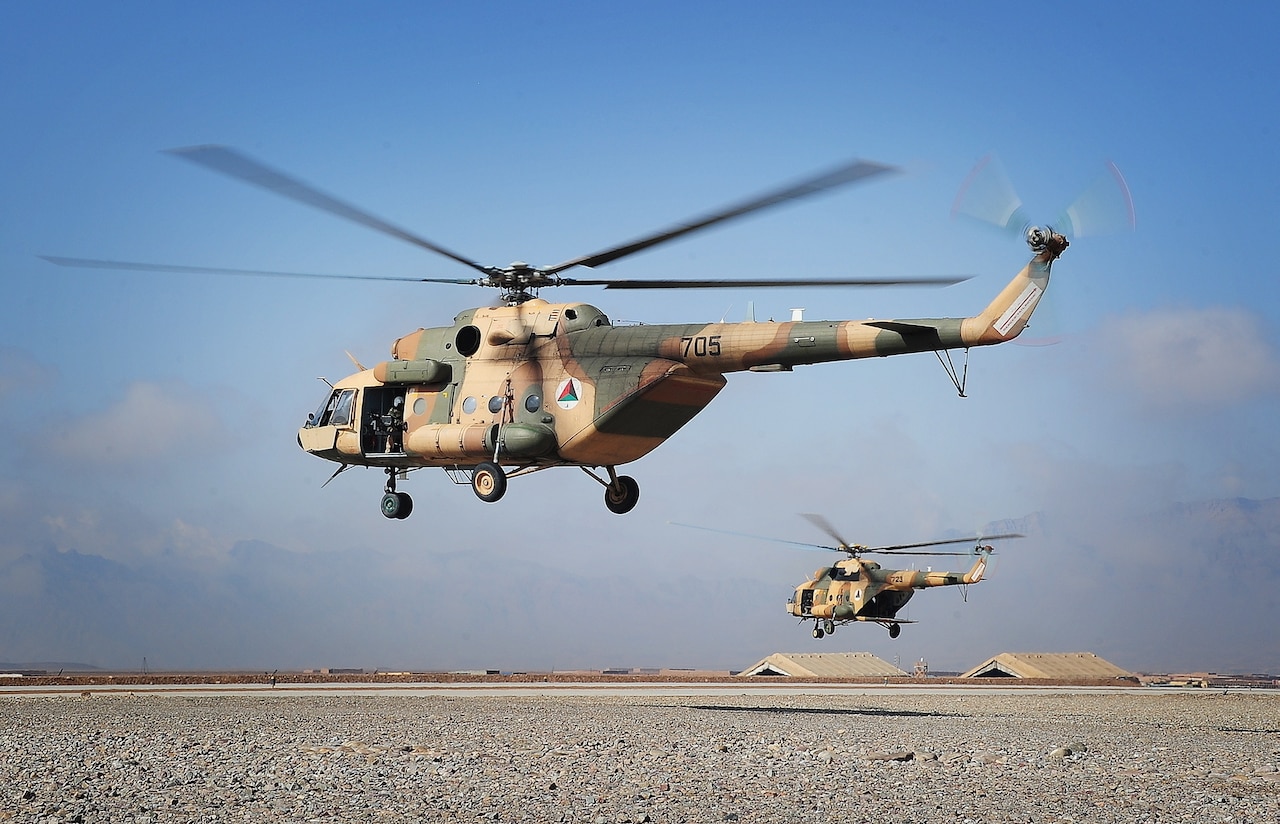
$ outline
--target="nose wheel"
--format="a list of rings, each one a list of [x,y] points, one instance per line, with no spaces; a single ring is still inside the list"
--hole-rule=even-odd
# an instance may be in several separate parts
[[[386,518],[403,520],[411,514],[413,506],[412,499],[406,492],[385,493],[381,502],[381,511]]]
[[[888,634],[891,639],[896,638],[901,634],[901,625],[896,623],[889,625],[888,630]]]
[[[413,508],[412,498],[406,493],[396,491],[396,477],[394,467],[386,470],[388,478],[385,488],[385,493],[381,500],[380,509],[385,518],[402,520],[410,516]]]

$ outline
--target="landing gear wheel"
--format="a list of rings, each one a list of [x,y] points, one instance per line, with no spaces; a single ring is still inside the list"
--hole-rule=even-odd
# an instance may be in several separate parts
[[[812,634],[815,639],[820,639],[824,637],[824,630],[819,626],[815,625]]]
[[[624,514],[632,510],[637,504],[640,493],[638,483],[630,476],[621,475],[616,477],[614,483],[607,485],[605,491],[605,504],[610,511],[616,514]]]
[[[413,507],[413,503],[412,498],[406,493],[397,491],[396,495],[400,500],[400,510],[397,514],[397,519],[405,519],[412,513]]]
[[[381,500],[381,512],[387,519],[405,519],[411,514],[413,506],[411,497],[407,493],[387,492]]]
[[[479,499],[488,503],[496,502],[504,496],[507,486],[507,477],[504,471],[500,466],[487,462],[483,462],[475,467],[472,474],[472,482],[473,490]]]
[[[888,634],[891,639],[896,638],[901,634],[901,624],[891,624],[888,629]]]
[[[836,626],[832,620],[829,619],[823,622],[823,629],[827,635],[834,634]]]

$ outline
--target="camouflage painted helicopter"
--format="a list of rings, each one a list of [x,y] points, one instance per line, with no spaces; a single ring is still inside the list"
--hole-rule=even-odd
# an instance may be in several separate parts
[[[1024,537],[1018,532],[918,543],[871,547],[851,543],[842,538],[826,519],[816,514],[803,514],[806,518],[838,543],[834,546],[798,542],[682,524],[678,525],[803,547],[846,553],[848,558],[817,569],[809,580],[796,587],[794,596],[785,605],[789,613],[804,620],[814,620],[813,637],[819,639],[834,632],[837,625],[853,622],[874,622],[886,627],[891,638],[899,637],[902,624],[914,622],[896,617],[918,589],[945,586],[965,586],[982,581],[994,547],[984,542]],[[862,559],[865,554],[897,556],[947,556],[968,555],[976,559],[968,572],[949,572],[885,569],[875,562]],[[958,544],[974,544],[969,552],[923,551],[928,548]]]
[[[734,371],[783,372],[800,365],[929,351],[937,353],[1010,341],[1024,329],[1048,284],[1051,265],[1069,244],[1064,235],[1034,226],[1025,232],[1033,257],[984,310],[971,317],[846,321],[755,322],[663,325],[614,325],[602,310],[585,303],[550,303],[536,296],[543,287],[577,285],[614,289],[928,285],[949,285],[962,279],[676,280],[599,280],[564,277],[567,269],[596,267],[725,221],[838,186],[870,180],[895,169],[861,159],[631,242],[541,269],[520,261],[504,267],[486,266],[364,212],[227,147],[203,146],[171,150],[179,157],[442,255],[474,270],[479,276],[463,279],[299,274],[55,257],[45,258],[58,265],[139,270],[471,284],[501,289],[503,305],[462,311],[450,326],[419,329],[392,343],[391,358],[336,382],[296,436],[302,450],[339,465],[329,480],[353,466],[383,468],[387,477],[380,509],[385,517],[403,519],[412,511],[412,499],[396,487],[410,470],[440,466],[457,483],[469,483],[482,502],[502,499],[509,478],[557,466],[577,466],[604,487],[606,507],[621,515],[638,503],[639,484],[615,468],[640,458],[668,439],[713,399]],[[949,357],[944,365],[962,393]]]

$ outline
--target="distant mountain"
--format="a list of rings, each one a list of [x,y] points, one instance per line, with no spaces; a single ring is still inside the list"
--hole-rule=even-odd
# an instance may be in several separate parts
[[[1280,571],[1280,498],[1261,500],[1235,498],[1175,505],[1151,520],[1171,525],[1177,530],[1183,526],[1189,530],[1185,534],[1210,556],[1225,562],[1242,561],[1274,571]]]

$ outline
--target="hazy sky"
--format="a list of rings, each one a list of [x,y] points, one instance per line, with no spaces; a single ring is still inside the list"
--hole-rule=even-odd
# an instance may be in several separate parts
[[[1280,621],[1274,531],[1242,549],[1241,577],[1214,574],[1204,589],[1153,583],[1220,558],[1186,536],[1155,534],[1174,503],[1280,497],[1279,292],[1269,248],[1280,212],[1274,5],[1268,4],[1004,4],[696,3],[279,4],[12,3],[0,5],[0,408],[0,569],[31,552],[99,556],[137,574],[165,565],[165,583],[118,590],[105,569],[93,592],[126,612],[175,581],[221,580],[224,589],[193,591],[205,611],[159,612],[167,633],[126,621],[106,641],[49,571],[0,583],[49,610],[43,629],[0,635],[0,659],[167,666],[743,666],[778,650],[863,650],[961,670],[999,651],[1095,651],[1128,668],[1280,669],[1274,642],[1242,629]],[[805,306],[807,318],[962,316],[979,311],[1028,258],[1023,243],[949,214],[960,185],[979,158],[995,150],[1034,220],[1050,221],[1115,162],[1135,195],[1136,232],[1077,239],[1056,266],[1044,323],[1062,343],[973,350],[967,399],[959,399],[932,355],[801,368],[792,374],[733,375],[718,400],[662,448],[628,468],[643,489],[638,509],[620,518],[604,510],[599,486],[572,468],[515,480],[501,503],[486,505],[435,469],[412,475],[413,518],[389,523],[378,512],[382,473],[355,469],[320,489],[333,467],[298,450],[294,434],[332,379],[384,358],[393,339],[495,298],[477,288],[254,279],[55,268],[38,254],[306,272],[465,277],[470,271],[405,244],[178,161],[161,149],[226,143],[480,262],[551,264],[597,250],[855,156],[901,165],[907,173],[749,218],[597,270],[618,277],[976,276],[951,289],[651,294],[576,290],[545,297],[593,302],[615,319],[668,323],[778,317]],[[785,598],[825,557],[667,525],[672,520],[802,540],[824,540],[798,513],[815,511],[864,544],[925,540],[1039,512],[1044,533],[1006,547],[992,580],[969,593],[925,592],[911,606],[920,622],[891,644],[879,627],[850,627],[819,644],[782,611]],[[228,572],[257,546],[282,549],[299,574],[271,579],[272,614],[219,636],[214,616],[263,582]],[[627,614],[600,599],[587,612],[545,588],[506,580],[534,565],[547,580],[608,581],[626,596]],[[451,592],[449,620],[373,609],[393,589],[402,600]],[[381,559],[358,587],[330,557]],[[1192,655],[1165,615],[1176,614],[1203,635]],[[344,637],[307,619],[322,594]],[[560,613],[561,620],[530,634],[524,615]]]

